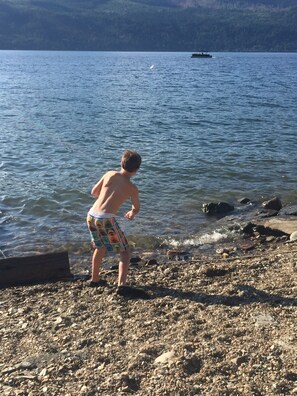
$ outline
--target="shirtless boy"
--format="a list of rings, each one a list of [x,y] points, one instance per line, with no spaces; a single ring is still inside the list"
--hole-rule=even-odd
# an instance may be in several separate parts
[[[115,218],[117,211],[126,200],[131,199],[132,208],[124,216],[131,221],[140,209],[139,194],[138,189],[130,180],[137,172],[141,164],[141,157],[136,151],[126,150],[123,155],[121,161],[121,171],[108,171],[97,183],[93,188],[91,192],[97,199],[87,215],[87,222],[91,237],[92,242],[95,248],[92,259],[92,274],[90,286],[99,286],[103,283],[99,275],[103,258],[106,251],[115,252],[119,252],[120,256],[118,282],[118,294],[122,294],[123,290],[125,289],[130,260],[130,251],[128,242],[123,232],[120,228]]]

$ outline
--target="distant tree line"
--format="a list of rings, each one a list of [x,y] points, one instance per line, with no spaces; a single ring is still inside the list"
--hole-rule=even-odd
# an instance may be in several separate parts
[[[97,50],[168,51],[196,51],[200,50],[217,51],[297,51],[297,6],[293,7],[295,0],[213,0],[207,6],[207,0],[193,0],[193,7],[183,7],[184,0],[48,0],[0,0],[0,49]]]

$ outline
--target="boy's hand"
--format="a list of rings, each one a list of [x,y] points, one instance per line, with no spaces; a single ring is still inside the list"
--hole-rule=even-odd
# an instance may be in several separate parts
[[[124,217],[128,219],[129,220],[133,220],[133,219],[135,215],[136,214],[132,211],[134,210],[131,210],[127,212]]]

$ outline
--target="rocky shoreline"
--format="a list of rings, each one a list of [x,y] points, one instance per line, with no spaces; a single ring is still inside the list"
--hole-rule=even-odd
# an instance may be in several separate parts
[[[127,298],[116,295],[117,269],[105,269],[102,274],[108,285],[90,289],[87,279],[78,276],[67,281],[2,289],[0,305],[1,321],[0,394],[4,396],[87,396],[136,394],[140,396],[155,395],[263,396],[278,395],[297,395],[297,332],[297,242],[286,233],[274,236],[253,224],[251,231],[239,244],[220,244],[212,252],[205,250],[187,257],[178,251],[167,252],[166,260],[155,253],[151,258],[145,254],[131,264],[129,283],[145,290],[150,298],[146,299]],[[273,229],[264,225],[264,230]]]

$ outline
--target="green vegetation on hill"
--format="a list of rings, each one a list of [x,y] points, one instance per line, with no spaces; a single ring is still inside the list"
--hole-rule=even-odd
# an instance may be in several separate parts
[[[155,0],[0,0],[0,49],[99,50],[175,51],[196,51],[202,49],[213,51],[297,51],[297,6],[293,6],[296,0]]]

